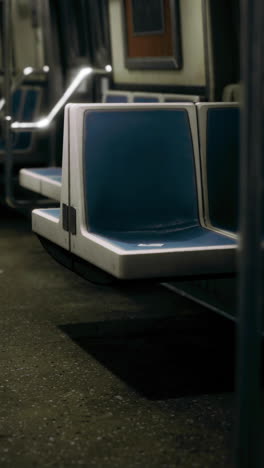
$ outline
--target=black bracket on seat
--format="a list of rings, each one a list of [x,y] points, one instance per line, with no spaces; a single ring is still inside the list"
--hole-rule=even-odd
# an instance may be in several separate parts
[[[73,235],[76,235],[76,209],[71,206],[69,206],[63,203],[62,208],[62,217],[63,229]]]

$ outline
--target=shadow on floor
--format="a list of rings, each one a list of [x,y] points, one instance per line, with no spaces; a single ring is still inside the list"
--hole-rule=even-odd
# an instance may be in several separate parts
[[[58,327],[84,350],[140,394],[149,399],[156,400],[206,393],[233,391],[234,384],[235,329],[232,322],[212,314],[213,319],[206,322],[180,321],[176,318],[119,320],[90,323],[69,324]]]

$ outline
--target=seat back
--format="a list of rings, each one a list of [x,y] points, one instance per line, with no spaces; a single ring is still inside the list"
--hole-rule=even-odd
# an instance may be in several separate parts
[[[160,94],[142,93],[134,93],[133,96],[133,102],[138,103],[150,102],[151,103],[157,102],[161,102],[161,96]]]
[[[133,231],[142,230],[182,228],[198,224],[198,209],[195,158],[197,158],[198,142],[196,123],[195,106],[191,104],[180,105],[146,104],[137,106],[133,105],[122,108],[108,108],[104,106],[87,110],[84,115],[84,143],[83,147],[84,195],[86,202],[86,218],[88,229],[94,232],[105,230],[111,231],[120,230]]]
[[[102,101],[105,103],[126,103],[131,102],[132,98],[132,93],[119,91],[112,91],[108,90],[103,96],[103,97]]]
[[[41,87],[34,87],[22,86],[13,93],[12,98],[12,117],[13,121],[21,120],[25,122],[33,121],[39,109],[41,94]],[[13,151],[17,153],[18,152],[26,152],[31,149],[33,136],[31,132],[22,132],[20,133],[13,134],[12,140],[13,144]],[[4,151],[5,147],[5,142],[2,138],[0,141],[0,151]]]
[[[28,122],[33,121],[38,111],[40,102],[40,97],[41,89],[38,87],[28,87],[24,89],[24,99],[21,118],[23,122]],[[17,135],[16,143],[14,149],[21,151],[27,151],[31,148],[33,136],[32,132],[22,132]]]
[[[17,120],[20,118],[21,114],[23,97],[23,92],[21,88],[20,88],[16,90],[12,93],[11,106],[13,119]]]
[[[103,94],[102,102],[107,103],[126,103],[133,102],[137,103],[160,102],[176,102],[189,102],[194,103],[200,101],[200,96],[196,95],[178,94],[174,94],[143,92],[117,91],[116,90],[109,90]]]
[[[23,106],[24,94],[21,88],[19,88],[12,93],[11,102],[11,113],[13,120],[19,120],[21,117],[22,108]],[[0,144],[0,152],[4,151],[5,149],[5,144],[4,135],[1,131]],[[12,139],[13,145],[15,145],[17,140],[17,136],[13,135]]]
[[[218,103],[203,103],[197,105],[201,151],[201,162],[205,209],[205,223],[210,227],[215,227],[222,230],[236,232],[238,228],[238,199],[239,177],[239,134],[240,116],[238,104]]]

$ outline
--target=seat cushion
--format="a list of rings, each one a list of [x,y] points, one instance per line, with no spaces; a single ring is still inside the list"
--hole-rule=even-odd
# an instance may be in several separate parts
[[[232,245],[236,245],[236,241],[233,239],[198,226],[193,226],[182,229],[153,231],[128,232],[108,231],[97,233],[103,238],[115,246],[125,250],[131,251],[133,250],[137,251],[149,249],[152,250],[159,249],[179,249],[183,250],[188,249],[207,249],[224,246]]]

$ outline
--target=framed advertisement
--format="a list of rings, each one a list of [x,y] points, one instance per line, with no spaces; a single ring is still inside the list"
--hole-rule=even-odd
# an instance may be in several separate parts
[[[123,0],[124,14],[125,63],[128,69],[180,69],[182,65],[180,22],[179,0]]]

